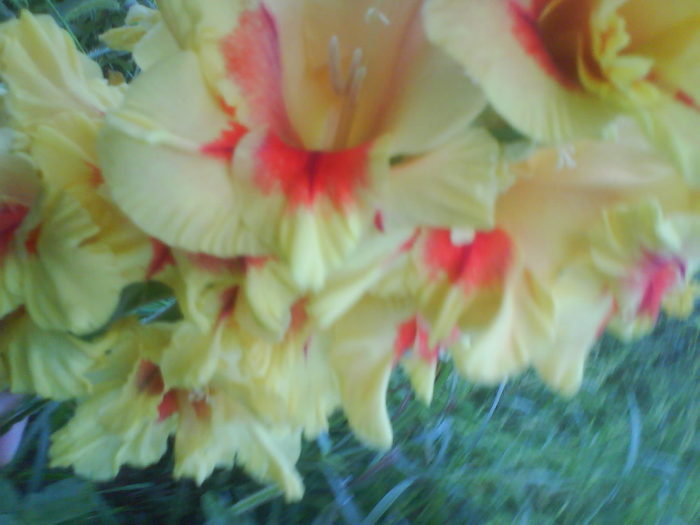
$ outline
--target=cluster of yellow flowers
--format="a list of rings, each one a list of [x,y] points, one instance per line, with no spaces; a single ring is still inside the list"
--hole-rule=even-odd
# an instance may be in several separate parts
[[[49,17],[24,14],[0,26],[0,74],[4,85],[0,134],[0,388],[78,402],[74,418],[53,436],[52,463],[100,480],[114,476],[122,465],[144,466],[159,460],[174,437],[175,475],[204,480],[214,469],[238,463],[259,479],[276,482],[290,499],[300,498],[304,487],[296,469],[302,435],[311,438],[326,430],[330,414],[341,408],[358,438],[373,447],[389,447],[393,437],[385,403],[388,380],[396,366],[404,369],[419,399],[430,402],[438,360],[449,357],[468,380],[494,384],[532,366],[552,389],[571,395],[579,388],[586,354],[606,327],[628,339],[650,331],[662,308],[675,315],[689,315],[696,295],[692,277],[700,260],[700,72],[700,2],[690,0],[163,0],[157,11],[134,5],[124,26],[102,35],[108,46],[131,51],[141,73],[128,85],[113,75],[108,83],[100,70]],[[174,323],[113,317],[125,286],[149,280],[164,282],[173,290],[183,317]],[[522,136],[501,143],[482,124],[487,103]]]

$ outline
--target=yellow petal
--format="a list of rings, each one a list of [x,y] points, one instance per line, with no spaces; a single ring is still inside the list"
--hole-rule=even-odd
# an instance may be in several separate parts
[[[484,297],[482,301],[478,301],[465,317],[473,323],[472,327],[464,332],[462,340],[450,349],[456,368],[469,380],[481,383],[494,384],[523,371],[530,363],[532,354],[538,347],[551,341],[554,333],[554,306],[549,293],[542,284],[526,272],[522,273],[514,269],[501,296],[494,298]]]
[[[298,299],[300,295],[298,290],[291,278],[288,268],[277,261],[271,260],[258,265],[254,264],[247,269],[242,289],[246,302],[250,307],[256,322],[268,332],[276,335],[278,339],[285,333],[291,321],[290,311],[294,302]]]
[[[129,9],[126,16],[124,26],[111,29],[100,35],[100,40],[108,46],[115,50],[132,51],[134,47],[154,25],[160,21],[161,17],[158,10],[149,8],[138,4],[134,4]]]
[[[599,218],[604,210],[618,203],[635,202],[652,194],[665,206],[682,206],[687,199],[687,190],[669,165],[653,153],[620,143],[578,142],[573,145],[572,165],[561,165],[559,160],[560,152],[554,149],[543,149],[512,168],[521,178],[499,198],[496,215],[496,224],[508,232],[518,247],[527,267],[542,279],[556,273],[561,264],[577,250],[583,249],[578,242]]]
[[[549,387],[566,395],[573,395],[581,386],[585,361],[591,348],[601,333],[613,306],[613,300],[610,294],[604,293],[599,280],[586,272],[570,271],[549,288],[554,301],[556,330],[553,341],[548,343],[530,346],[529,351],[533,366],[540,376]]]
[[[281,249],[288,257],[292,278],[302,290],[320,291],[329,273],[340,265],[359,241],[366,219],[355,213],[342,214],[332,209],[320,209],[298,209],[281,225],[280,238]]]
[[[142,280],[145,276],[148,264],[152,254],[152,244],[145,234],[135,227],[121,212],[112,201],[103,185],[95,148],[96,139],[99,126],[99,122],[80,114],[63,114],[58,116],[48,125],[40,125],[32,135],[32,157],[41,171],[45,183],[53,189],[67,190],[89,213],[91,218],[100,229],[100,239],[118,257],[117,262],[126,278],[130,281]]]
[[[227,126],[227,116],[205,86],[194,55],[190,53],[178,53],[144,73],[131,84],[124,106],[108,118],[99,143],[100,159],[104,177],[116,202],[135,223],[151,235],[173,246],[220,256],[260,252],[260,246],[255,246],[248,233],[248,242],[241,241],[241,209],[245,204],[246,195],[237,194],[227,163],[214,156],[208,156],[199,151],[202,146],[215,140]],[[162,86],[168,84],[171,88],[163,91]],[[149,176],[142,176],[146,169]]]
[[[7,101],[11,114],[22,127],[28,128],[54,118],[58,113],[67,112],[80,113],[98,117],[121,100],[122,93],[119,89],[108,86],[102,75],[100,67],[86,56],[78,52],[70,35],[58,27],[52,18],[47,15],[35,16],[24,10],[18,19],[4,24],[0,30],[0,67],[9,92]]]
[[[518,39],[518,26],[526,23],[518,20],[517,9],[527,9],[518,2],[483,0],[437,0],[427,3],[426,20],[429,36],[437,44],[442,46],[475,77],[484,90],[489,101],[513,126],[529,136],[547,142],[565,142],[574,138],[601,134],[602,127],[615,115],[615,110],[581,90],[564,84],[539,54],[531,50]]]
[[[427,405],[431,403],[433,395],[437,363],[437,359],[428,362],[420,356],[409,355],[402,358],[401,365],[409,377],[413,389],[417,397]]]
[[[697,146],[700,142],[700,98],[685,101],[675,100],[665,100],[651,111],[640,114],[639,119],[652,141],[660,146],[669,156],[691,184],[696,187],[700,182],[698,174],[700,170],[700,152]]]
[[[0,357],[6,364],[11,389],[16,392],[35,394],[52,399],[66,399],[87,394],[92,389],[86,373],[96,361],[108,348],[106,341],[84,342],[63,332],[42,329],[34,324],[28,316],[19,313],[0,321]]]
[[[393,97],[382,128],[390,135],[390,149],[393,154],[414,155],[427,152],[444,144],[451,138],[460,133],[477,115],[485,106],[485,97],[473,81],[464,74],[460,65],[436,46],[427,42],[423,30],[414,30],[414,34],[404,44],[404,53],[411,58],[400,63],[396,81],[399,88]]]
[[[174,473],[176,477],[184,476],[193,478],[201,484],[216,467],[232,467],[235,461],[243,466],[248,473],[261,480],[276,482],[284,492],[288,500],[299,500],[303,494],[303,485],[294,465],[300,453],[300,432],[294,429],[264,424],[231,394],[222,392],[210,395],[205,402],[207,414],[197,413],[192,409],[188,409],[182,414],[175,440],[175,464]]]
[[[165,383],[171,386],[189,388],[198,388],[207,383],[216,370],[224,339],[225,330],[218,328],[209,333],[203,332],[198,327],[191,323],[184,322],[180,324],[173,335],[172,342],[165,350],[160,363]]]
[[[492,224],[495,200],[503,181],[499,179],[499,146],[484,129],[470,129],[457,135],[443,145],[423,155],[408,158],[391,169],[385,194],[380,203],[384,221],[388,230],[397,226],[411,227],[420,226],[449,227],[473,229],[489,228]]]
[[[81,334],[89,333],[96,330],[106,323],[116,307],[121,290],[127,283],[113,254],[99,239],[99,230],[87,213],[71,196],[64,192],[53,196],[48,196],[41,206],[41,222],[24,225],[27,252],[22,261],[25,273],[23,292],[27,308],[32,318],[42,327],[72,331]]]
[[[150,9],[139,4],[134,4],[128,11],[124,26],[111,29],[99,36],[100,40],[113,49],[131,50],[134,60],[143,72],[169,55],[177,52],[179,47],[175,38],[169,31],[158,10]]]
[[[308,329],[292,329],[282,342],[273,344],[241,335],[241,349],[235,354],[229,348],[212,382],[232,380],[245,386],[245,398],[249,405],[271,422],[303,428],[306,437],[312,439],[328,428],[328,418],[339,405],[338,387],[330,366],[326,348],[328,343],[324,334],[315,333],[310,334]]]
[[[353,306],[370,289],[376,292],[375,286],[387,273],[391,273],[397,258],[401,245],[411,238],[412,232],[394,228],[391,232],[367,234],[351,254],[337,270],[333,272],[321,290],[311,296],[308,307],[309,313],[321,327],[328,327]]]
[[[156,462],[166,452],[168,435],[173,431],[174,420],[170,419],[162,423],[146,420],[135,421],[131,432],[127,435],[111,431],[100,424],[104,409],[113,405],[118,398],[118,391],[109,391],[81,403],[72,419],[62,428],[53,434],[50,454],[52,467],[72,467],[77,474],[92,479],[104,481],[115,477],[123,463],[142,468]]]
[[[8,254],[0,261],[0,320],[21,305],[23,301],[21,290],[23,283],[22,279],[24,275],[16,256]]]
[[[343,409],[353,431],[359,439],[371,446],[380,449],[387,449],[392,443],[392,430],[386,407],[386,391],[393,366],[393,342],[395,335],[394,326],[402,319],[408,317],[408,311],[395,311],[391,303],[374,299],[365,299],[360,302],[333,326],[332,331],[333,343],[329,351],[330,362],[338,381]]]

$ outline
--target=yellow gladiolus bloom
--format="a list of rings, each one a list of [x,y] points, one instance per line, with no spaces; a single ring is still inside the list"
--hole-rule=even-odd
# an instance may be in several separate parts
[[[684,235],[675,229],[673,216],[690,212],[692,205],[691,193],[678,173],[668,164],[646,149],[621,142],[617,143],[580,142],[573,145],[572,166],[560,166],[556,149],[541,150],[512,168],[520,177],[499,199],[495,222],[510,235],[515,245],[519,266],[528,271],[532,298],[544,295],[542,314],[551,309],[552,320],[542,325],[547,316],[535,315],[523,327],[527,334],[548,326],[546,336],[537,345],[528,345],[526,361],[534,366],[551,387],[572,394],[580,385],[584,361],[591,346],[612,319],[620,318],[630,328],[637,317],[648,328],[656,319],[663,296],[689,278],[683,268],[694,268],[695,244],[700,238],[691,226]],[[512,321],[521,323],[533,310],[521,305],[513,312]]]
[[[431,38],[445,47],[481,84],[494,107],[518,129],[538,140],[561,143],[574,138],[597,135],[614,116],[623,112],[635,116],[655,142],[673,156],[687,178],[697,183],[700,166],[700,6],[696,0],[665,1],[661,0],[431,0],[428,4],[427,24]]]
[[[44,328],[86,334],[105,324],[116,307],[121,289],[129,283],[145,278],[151,253],[151,243],[111,202],[103,187],[95,151],[95,141],[105,112],[122,100],[122,88],[107,85],[97,64],[78,52],[68,34],[57,27],[52,18],[23,12],[20,18],[0,26],[0,73],[8,91],[2,96],[10,139],[0,153],[0,220],[3,224],[0,254],[0,285],[7,290],[0,299],[0,315],[15,306],[24,304],[33,320]]]
[[[482,96],[454,62],[424,38],[420,0],[383,2],[380,10],[368,0],[329,2],[306,1],[293,7],[284,2],[165,2],[162,8],[164,19],[182,49],[153,65],[131,84],[123,105],[109,116],[100,143],[102,170],[116,200],[129,217],[150,234],[170,245],[223,257],[243,255],[276,255],[290,267],[292,278],[302,289],[318,291],[369,231],[407,224],[443,222],[452,227],[488,226],[498,185],[491,138],[464,129],[483,106]]]

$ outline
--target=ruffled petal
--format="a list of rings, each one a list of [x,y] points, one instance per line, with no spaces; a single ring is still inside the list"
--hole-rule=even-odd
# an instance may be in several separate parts
[[[230,393],[212,393],[206,400],[196,400],[191,403],[183,403],[180,423],[175,438],[175,476],[191,477],[201,484],[216,467],[232,467],[235,461],[240,464],[252,475],[260,480],[276,482],[284,492],[288,500],[299,500],[303,494],[303,485],[294,465],[301,451],[300,431],[287,427],[266,425],[252,413]]]
[[[134,421],[133,429],[126,435],[110,431],[100,424],[102,412],[118,400],[118,392],[111,391],[93,397],[80,404],[70,422],[53,434],[50,454],[52,467],[72,467],[77,474],[90,479],[99,480],[107,480],[115,477],[123,464],[143,468],[158,461],[167,450],[168,436],[173,432],[174,420],[170,420],[160,423],[147,420]]]
[[[564,142],[576,138],[599,135],[603,127],[615,114],[615,109],[570,84],[554,62],[533,26],[537,1],[532,8],[517,0],[435,0],[427,4],[426,19],[428,34],[435,43],[442,46],[478,80],[492,105],[516,128],[535,139],[550,142]]]
[[[553,301],[545,287],[527,272],[520,273],[515,267],[505,285],[502,295],[494,297],[482,297],[465,316],[473,325],[464,330],[461,340],[450,348],[455,365],[459,372],[469,380],[481,383],[493,384],[514,376],[524,370],[530,363],[532,354],[542,345],[547,345],[552,340],[555,329],[555,313]]]
[[[314,320],[323,328],[329,327],[340,317],[351,308],[371,289],[376,292],[375,286],[379,281],[393,270],[396,264],[401,247],[414,233],[410,230],[406,231],[396,228],[389,232],[369,234],[365,236],[352,253],[337,270],[333,272],[321,290],[311,296],[307,309]]]
[[[111,29],[99,36],[100,40],[113,49],[131,51],[135,62],[143,72],[148,69],[154,64],[179,50],[177,42],[162,19],[160,11],[148,8],[139,4],[135,4],[130,7],[126,17],[124,26]]]
[[[575,394],[581,386],[585,361],[593,345],[604,329],[614,306],[613,298],[609,293],[605,293],[596,278],[584,271],[570,271],[549,288],[554,302],[555,315],[555,333],[552,341],[530,346],[528,350],[533,366],[539,375],[550,388],[568,396]]]
[[[80,334],[90,333],[102,327],[109,319],[116,307],[121,290],[127,283],[120,271],[120,264],[107,246],[100,242],[99,230],[88,214],[73,197],[64,192],[45,198],[34,221],[23,226],[24,249],[22,263],[25,272],[23,295],[28,312],[37,324],[48,329],[68,330]]]
[[[194,55],[188,52],[176,54],[140,76],[131,86],[124,106],[109,117],[99,143],[100,159],[104,177],[116,202],[135,223],[151,235],[175,247],[222,256],[259,251],[261,247],[240,241],[240,211],[243,196],[237,193],[226,162],[215,156],[202,153],[201,148],[215,140],[228,127],[227,116],[205,86]],[[162,86],[168,84],[171,88],[163,92]]]
[[[229,349],[223,357],[213,384],[220,380],[242,384],[248,405],[271,422],[303,428],[306,437],[312,439],[328,428],[328,418],[340,403],[337,381],[331,371],[327,349],[328,342],[323,333],[310,333],[308,326],[292,326],[280,343],[268,343],[244,333],[240,334],[240,347],[235,352]]]
[[[455,136],[445,144],[423,155],[411,157],[395,165],[391,170],[385,194],[380,202],[382,217],[387,229],[398,226],[409,227],[424,226],[461,228],[471,230],[489,228],[493,223],[493,214],[496,197],[503,183],[500,176],[499,151],[497,142],[483,129],[470,129]]]
[[[580,142],[573,144],[572,165],[561,165],[558,151],[551,149],[540,150],[526,160],[513,166],[513,170],[521,178],[498,199],[495,223],[508,232],[518,246],[526,266],[542,279],[556,273],[565,260],[582,247],[578,242],[589,227],[598,220],[605,209],[619,203],[635,202],[652,194],[665,206],[675,207],[687,202],[687,190],[671,166],[653,153],[619,143]]]
[[[173,335],[172,342],[165,351],[160,362],[164,379],[167,384],[174,387],[189,388],[198,388],[207,383],[216,370],[222,347],[224,332],[221,328],[215,329],[211,332],[204,332],[194,324],[185,322],[180,324]]]
[[[18,19],[2,25],[0,33],[0,67],[9,90],[7,101],[11,114],[20,126],[26,128],[51,120],[58,114],[64,112],[80,113],[97,117],[118,104],[122,96],[121,90],[107,85],[99,66],[77,50],[70,35],[58,27],[49,15],[35,16],[24,10]]]
[[[91,389],[91,384],[85,374],[100,356],[107,350],[109,341],[84,342],[63,332],[42,329],[32,322],[28,316],[18,313],[0,321],[0,357],[6,364],[9,387],[15,392],[35,394],[52,399],[66,399],[87,394]]]
[[[331,333],[334,341],[329,350],[329,359],[339,384],[343,409],[356,436],[368,445],[380,449],[387,449],[392,443],[392,430],[386,406],[386,391],[394,363],[393,340],[395,335],[394,326],[402,319],[408,317],[408,312],[397,309],[389,302],[372,299],[365,299],[360,302],[333,326]]]
[[[76,114],[63,114],[56,117],[50,125],[40,125],[33,134],[31,151],[32,157],[41,171],[45,184],[53,189],[65,190],[78,200],[83,208],[89,212],[91,218],[100,229],[100,240],[116,255],[116,262],[127,280],[136,281],[144,278],[151,253],[151,241],[115,206],[102,183],[102,175],[98,163],[95,146],[99,126],[99,122],[84,115]]]
[[[696,145],[700,144],[700,98],[691,98],[690,95],[683,96],[677,95],[676,100],[666,100],[657,106],[651,111],[640,114],[639,119],[652,141],[664,149],[692,185],[697,187],[700,182],[700,148]]]

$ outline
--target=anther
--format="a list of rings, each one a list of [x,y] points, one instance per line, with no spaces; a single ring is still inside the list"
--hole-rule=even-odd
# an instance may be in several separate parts
[[[390,21],[388,17],[381,11],[375,7],[371,7],[366,10],[365,16],[365,22],[368,23],[374,18],[378,19],[386,26],[390,26]]]
[[[343,94],[348,94],[352,89],[352,87],[355,83],[356,76],[357,76],[360,69],[360,65],[363,57],[362,49],[356,48],[353,53],[351,63],[348,72],[347,80],[346,80],[343,91]]]

